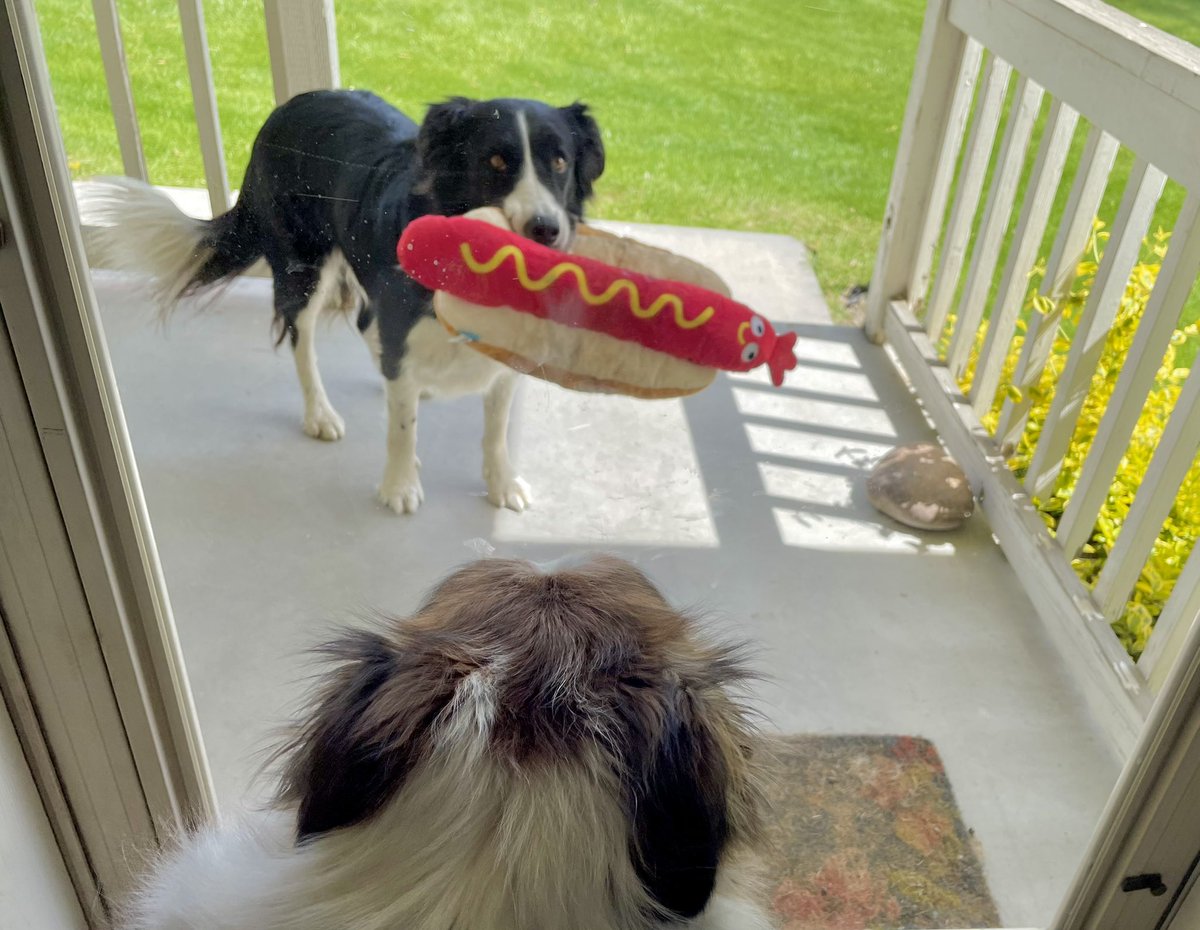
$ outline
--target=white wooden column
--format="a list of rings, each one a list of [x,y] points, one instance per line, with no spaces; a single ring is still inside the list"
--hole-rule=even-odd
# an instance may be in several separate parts
[[[890,300],[909,297],[905,292],[910,283],[920,250],[919,243],[935,186],[938,161],[947,132],[954,122],[956,91],[960,81],[961,68],[968,44],[966,35],[951,25],[947,18],[948,0],[929,0],[885,214],[884,225],[870,287],[865,327],[868,336],[877,343],[884,340],[884,322]]]
[[[335,14],[333,0],[264,0],[267,37],[276,102],[281,103],[305,91],[339,87],[340,79]]]

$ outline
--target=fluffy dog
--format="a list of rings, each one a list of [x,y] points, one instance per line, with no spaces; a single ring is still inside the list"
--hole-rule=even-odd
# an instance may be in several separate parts
[[[451,100],[431,107],[420,126],[375,95],[360,91],[320,91],[302,94],[275,109],[258,134],[236,207],[210,221],[192,220],[152,187],[125,178],[93,182],[80,198],[84,220],[99,227],[88,243],[94,263],[152,274],[157,298],[165,312],[184,296],[203,291],[242,272],[263,256],[271,267],[279,338],[290,337],[304,400],[304,430],[313,437],[332,441],[344,436],[344,422],[327,397],[318,371],[314,337],[318,315],[334,303],[359,303],[357,322],[386,382],[388,418],[387,461],[379,491],[381,500],[398,513],[413,513],[423,501],[416,451],[417,408],[420,397],[477,393],[484,395],[483,472],[491,503],[520,511],[530,503],[529,489],[509,463],[506,433],[516,374],[496,362],[452,340],[433,317],[431,295],[397,267],[395,246],[407,222],[426,213],[457,215],[482,206],[501,207],[513,229],[541,243],[566,248],[606,158],[599,130],[583,104],[557,108],[532,100]]]
[[[710,930],[767,930],[770,920],[754,901],[746,870],[760,830],[757,737],[734,693],[747,677],[734,649],[706,640],[631,564],[606,558],[547,574],[525,563],[489,559],[469,565],[442,582],[414,615],[369,632],[352,632],[325,649],[338,663],[282,755],[282,785],[276,810],[187,839],[154,870],[126,925],[134,930],[652,930],[674,926]]]

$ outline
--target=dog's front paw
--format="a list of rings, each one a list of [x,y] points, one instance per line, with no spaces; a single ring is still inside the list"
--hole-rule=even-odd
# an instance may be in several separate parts
[[[424,493],[419,479],[414,475],[408,480],[386,481],[379,490],[379,497],[381,501],[397,514],[412,514],[418,510],[424,499]]]
[[[341,416],[327,403],[316,403],[306,412],[304,424],[304,432],[311,437],[327,441],[335,441],[341,439],[345,434],[345,424]]]
[[[532,494],[529,484],[517,475],[508,475],[498,480],[488,480],[488,501],[498,508],[505,508],[518,512],[522,512],[532,504]]]

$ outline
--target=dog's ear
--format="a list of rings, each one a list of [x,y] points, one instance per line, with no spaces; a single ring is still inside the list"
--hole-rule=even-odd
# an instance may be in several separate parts
[[[692,696],[683,688],[671,688],[657,737],[641,765],[642,775],[632,783],[629,801],[633,833],[630,845],[635,869],[646,890],[663,909],[684,919],[694,918],[706,907],[715,885],[718,864],[730,833],[726,786],[727,776],[720,752]]]
[[[577,159],[575,171],[576,192],[581,204],[592,195],[594,182],[601,176],[605,167],[605,153],[600,131],[586,104],[578,102],[560,109],[569,123],[577,149]]]
[[[430,106],[418,132],[417,143],[418,156],[424,164],[449,164],[455,155],[455,150],[458,146],[458,136],[456,131],[461,125],[464,118],[475,101],[464,97],[452,97],[443,102]]]
[[[357,823],[379,810],[401,787],[409,772],[424,758],[430,747],[434,723],[453,697],[455,686],[461,676],[446,657],[433,650],[401,647],[374,632],[355,632],[321,650],[341,662],[318,700],[314,713],[290,744],[280,797],[298,806],[297,840]]]

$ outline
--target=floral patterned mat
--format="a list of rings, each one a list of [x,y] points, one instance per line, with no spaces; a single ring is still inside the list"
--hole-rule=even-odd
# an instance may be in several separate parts
[[[770,873],[773,905],[783,930],[895,930],[899,928],[994,927],[1001,926],[971,835],[962,822],[938,753],[927,740],[904,736],[784,736],[775,743],[779,777],[770,797],[773,813],[769,829],[773,854]]]

